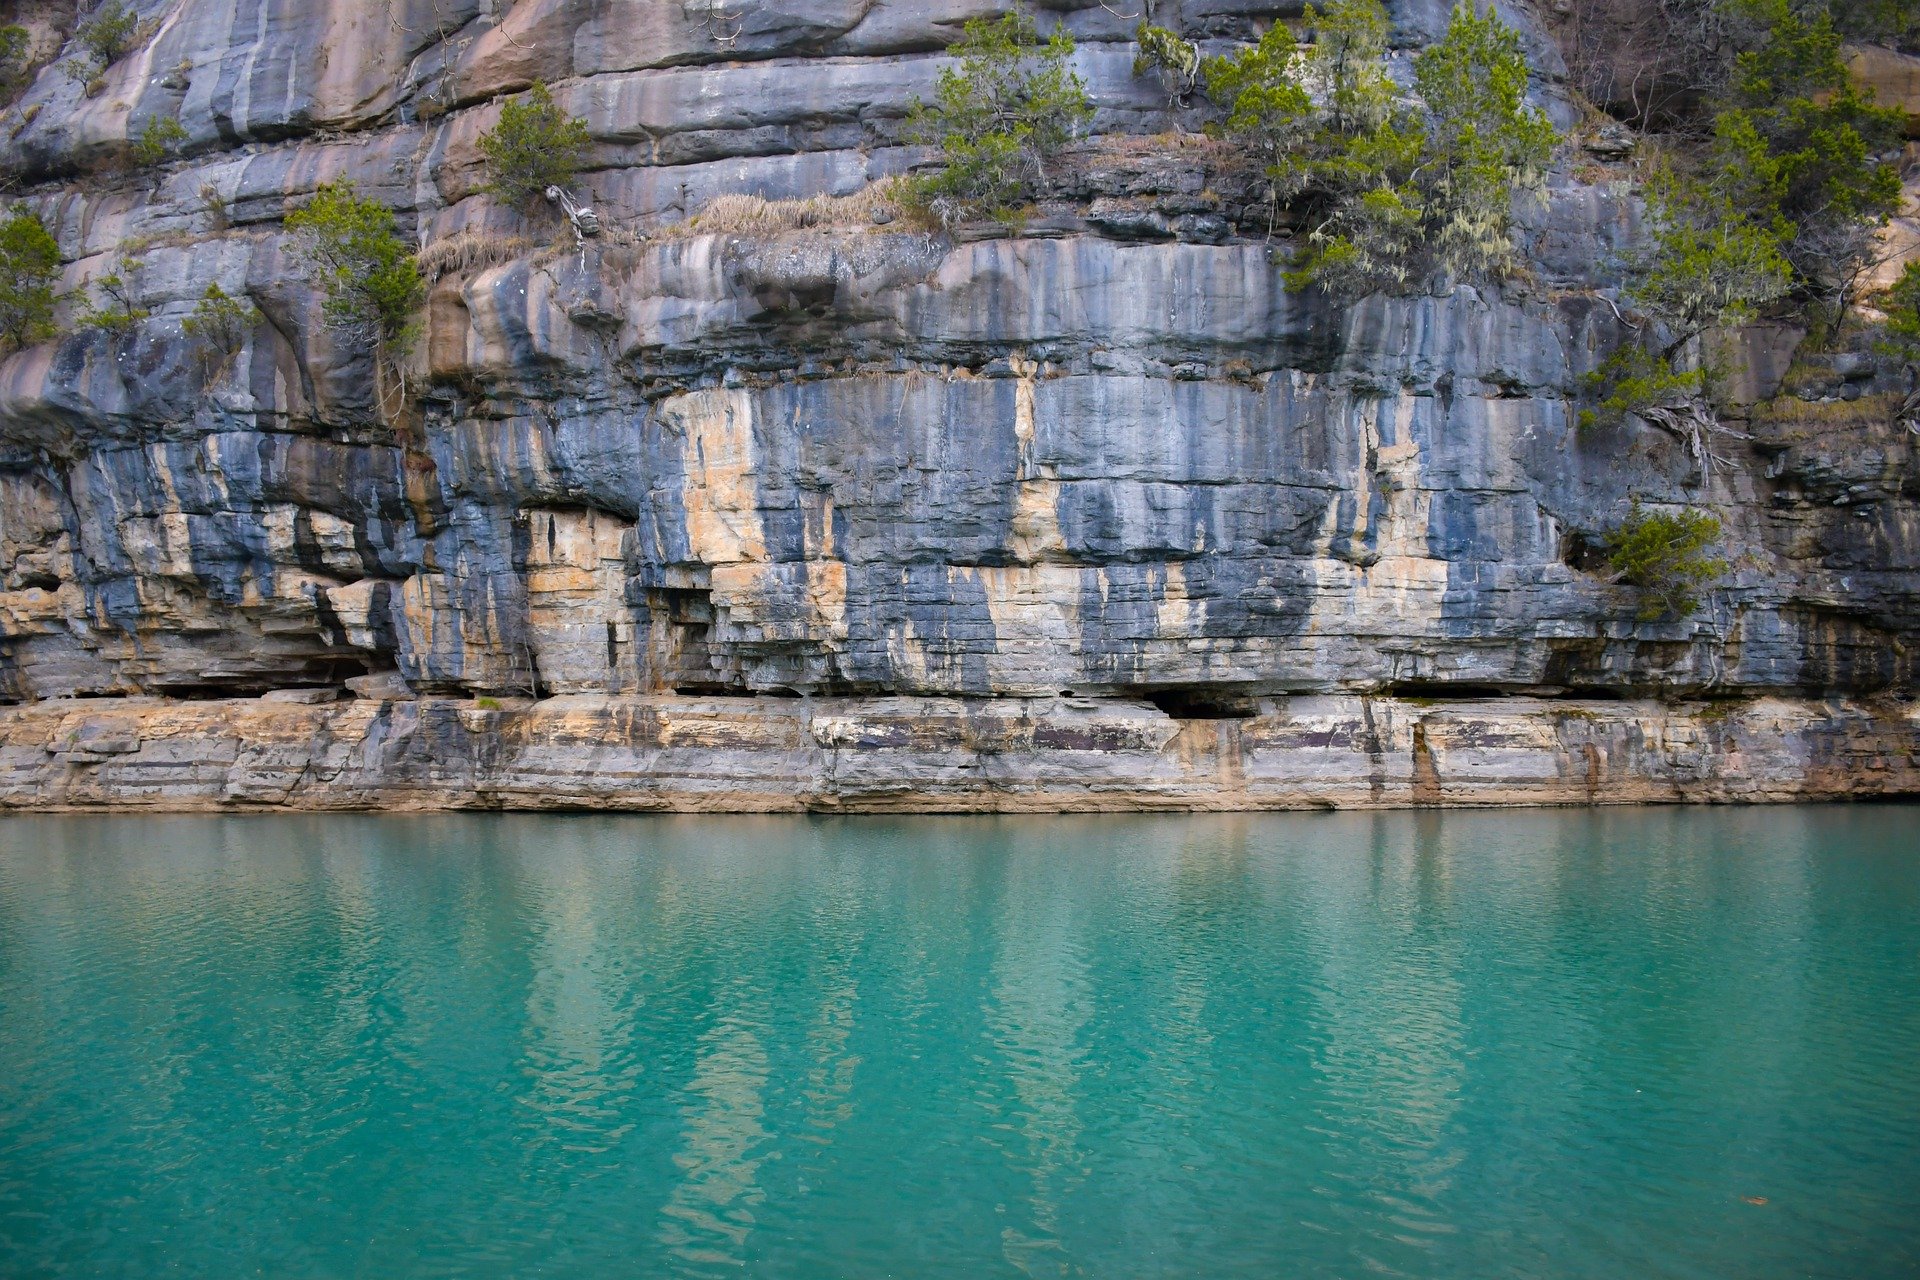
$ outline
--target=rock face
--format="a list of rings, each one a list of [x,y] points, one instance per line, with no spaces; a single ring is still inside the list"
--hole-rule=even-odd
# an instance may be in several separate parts
[[[0,155],[70,256],[75,289],[136,244],[144,322],[127,336],[90,332],[20,352],[0,366],[0,698],[10,760],[2,803],[597,804],[650,807],[1194,805],[1826,796],[1911,790],[1913,641],[1920,614],[1920,478],[1892,372],[1856,358],[1788,368],[1795,335],[1742,333],[1751,415],[1707,470],[1656,428],[1576,429],[1577,382],[1619,339],[1610,290],[1637,220],[1626,183],[1561,176],[1523,215],[1527,269],[1501,287],[1339,305],[1286,290],[1245,182],[1203,137],[1174,134],[1160,86],[1132,75],[1131,22],[1109,5],[1049,4],[1076,36],[1098,128],[1022,234],[953,239],[907,228],[874,200],[844,200],[824,223],[688,221],[717,196],[853,196],[922,159],[900,127],[964,20],[1005,6],[865,0],[173,1],[96,92],[49,66],[0,123]],[[337,176],[393,205],[437,266],[407,412],[380,413],[372,363],[329,335],[280,218]],[[539,78],[592,127],[596,152],[581,187],[608,230],[585,245],[487,196],[475,146],[507,94]],[[1696,617],[1648,624],[1591,551],[1635,499],[1715,508],[1732,569]],[[262,317],[238,352],[214,362],[181,326],[209,282],[257,303]],[[1188,0],[1154,10],[1192,35],[1239,39],[1298,6],[1259,0]],[[177,115],[190,140],[182,160],[130,170],[128,141],[155,115]],[[1414,47],[1444,24],[1444,4],[1396,4],[1397,39]],[[1450,791],[1441,740],[1456,759],[1493,750],[1495,782]],[[354,702],[231,701],[353,682]],[[1518,9],[1550,104],[1555,55]],[[1473,710],[1416,716],[1405,698],[1472,700]],[[1659,709],[1698,698],[1738,699],[1729,716]],[[677,751],[706,751],[698,785],[676,783]],[[1497,725],[1498,748],[1467,745],[1461,723]],[[541,699],[497,714],[449,698]],[[1701,764],[1674,764],[1672,725]]]
[[[1738,704],[1499,699],[1432,704],[1342,694],[1257,700],[1240,719],[1179,719],[1152,707],[1100,699],[748,699],[569,695],[488,706],[439,698],[362,700],[328,705],[136,699],[43,702],[0,717],[0,807],[52,810],[117,806],[171,810],[246,808],[423,810],[453,808],[891,812],[1373,808],[1405,806],[1804,801],[1901,795],[1920,789],[1920,710],[1902,702],[1759,699]]]

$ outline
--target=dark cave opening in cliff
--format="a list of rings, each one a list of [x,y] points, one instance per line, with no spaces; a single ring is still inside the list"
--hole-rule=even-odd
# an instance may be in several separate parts
[[[1260,715],[1257,698],[1230,690],[1203,686],[1152,686],[1148,687],[1124,687],[1119,691],[1122,696],[1149,703],[1173,719],[1186,720],[1228,720],[1251,719]]]

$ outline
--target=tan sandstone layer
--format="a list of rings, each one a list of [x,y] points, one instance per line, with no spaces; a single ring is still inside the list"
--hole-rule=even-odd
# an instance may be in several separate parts
[[[1246,719],[1176,719],[1149,705],[1073,699],[756,699],[575,695],[489,707],[457,699],[356,700],[307,705],[271,699],[178,702],[146,698],[50,701],[0,711],[0,806],[16,810],[315,810],[590,809],[640,811],[989,812],[1355,808],[1700,802],[1776,802],[1907,795],[1920,791],[1920,709],[1905,701],[1764,699],[1680,704],[1502,698],[1468,702],[1332,696],[1263,699]]]

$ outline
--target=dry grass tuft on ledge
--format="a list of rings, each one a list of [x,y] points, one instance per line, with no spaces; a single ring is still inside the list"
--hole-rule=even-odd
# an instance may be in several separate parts
[[[475,231],[463,231],[427,246],[418,254],[418,268],[429,286],[450,275],[469,273],[505,263],[534,252],[538,245],[527,237]]]
[[[768,200],[755,195],[735,194],[721,195],[705,205],[696,216],[661,230],[656,239],[675,239],[708,234],[771,235],[803,229],[833,227],[869,227],[901,217],[901,208],[894,196],[894,179],[872,183],[854,194],[839,197],[823,195],[794,200]]]
[[[749,194],[726,194],[709,201],[695,216],[648,235],[638,235],[603,217],[601,231],[593,242],[605,255],[603,263],[616,273],[632,266],[633,251],[645,245],[715,234],[767,236],[811,228],[872,229],[891,222],[910,226],[911,218],[894,197],[895,180],[886,178],[847,196],[820,195],[797,200],[769,200]],[[538,267],[573,254],[579,246],[564,222],[547,244],[524,236],[468,230],[427,245],[417,256],[418,268],[429,287],[448,276],[475,272],[525,257]]]

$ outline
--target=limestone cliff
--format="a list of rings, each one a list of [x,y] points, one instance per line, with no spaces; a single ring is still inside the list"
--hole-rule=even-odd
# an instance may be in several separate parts
[[[1727,339],[1745,355],[1743,438],[1704,473],[1679,441],[1645,425],[1576,432],[1575,385],[1618,340],[1612,290],[1639,207],[1624,173],[1576,147],[1523,221],[1527,269],[1500,287],[1339,305],[1286,290],[1244,181],[1204,138],[1176,133],[1160,86],[1132,75],[1134,7],[1052,0],[1099,111],[1057,194],[1019,234],[935,236],[894,219],[871,185],[922,160],[900,129],[964,19],[1004,8],[982,0],[179,0],[142,6],[143,42],[91,87],[49,65],[0,123],[0,158],[62,243],[75,289],[136,242],[146,320],[128,336],[92,332],[19,352],[0,367],[0,698],[0,803],[566,804],[857,805],[836,781],[876,767],[898,784],[854,789],[886,807],[1190,805],[1822,796],[1914,790],[1913,641],[1920,618],[1920,480],[1913,437],[1893,421],[1895,373],[1857,355],[1789,366],[1795,336],[1762,329]],[[280,220],[322,182],[344,175],[398,210],[436,275],[405,413],[380,412],[371,364],[330,337]],[[540,78],[595,137],[584,190],[607,230],[584,246],[489,199],[475,146],[507,95]],[[1590,550],[1634,498],[1713,505],[1734,567],[1696,617],[1648,624]],[[260,307],[241,351],[215,367],[180,325],[209,281]],[[1277,0],[1179,0],[1181,29],[1224,42],[1300,8]],[[856,197],[755,225],[697,216],[729,194]],[[683,734],[720,736],[696,797],[654,778]],[[158,169],[131,166],[130,141],[154,115],[178,115],[186,152]],[[1546,30],[1521,6],[1546,104],[1570,124]],[[1445,21],[1439,0],[1396,4],[1396,42],[1414,49]],[[1498,785],[1448,792],[1448,769],[1503,741]],[[350,678],[365,696],[349,706],[292,707],[272,691],[340,689]],[[958,783],[936,779],[954,725],[980,725]],[[241,777],[260,742],[279,743],[271,786]],[[1705,761],[1671,778],[1668,732]],[[43,43],[66,28],[31,9]],[[1292,784],[1330,767],[1340,786]]]

